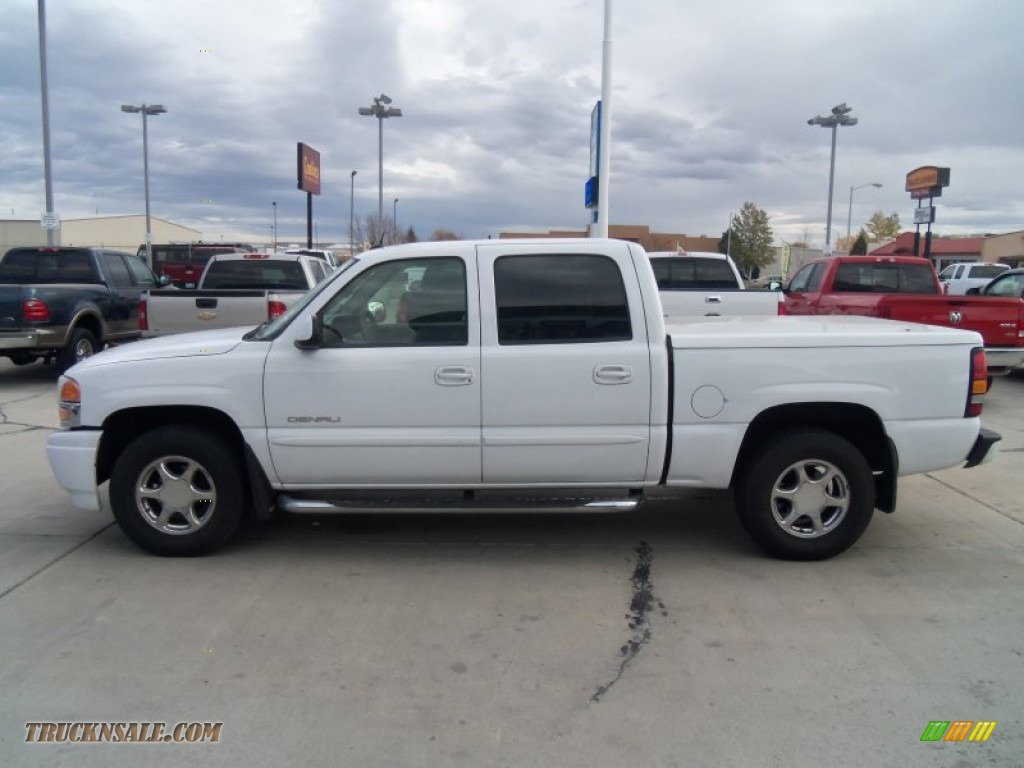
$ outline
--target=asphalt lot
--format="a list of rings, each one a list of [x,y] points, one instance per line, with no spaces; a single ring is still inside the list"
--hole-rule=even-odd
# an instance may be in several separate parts
[[[54,376],[42,365],[18,369],[0,362],[0,765],[124,766],[787,766],[1022,766],[1024,755],[1024,377],[996,381],[983,421],[1004,435],[1001,454],[988,466],[903,479],[895,515],[878,514],[861,543],[841,557],[822,563],[784,563],[762,557],[743,534],[726,493],[667,494],[633,516],[359,517],[285,520],[250,528],[227,550],[205,559],[171,560],[144,555],[123,537],[108,513],[77,512],[52,477],[42,447],[56,420]],[[26,743],[26,722],[224,722],[218,744]],[[924,729],[933,721],[997,721],[986,743],[921,743]]]

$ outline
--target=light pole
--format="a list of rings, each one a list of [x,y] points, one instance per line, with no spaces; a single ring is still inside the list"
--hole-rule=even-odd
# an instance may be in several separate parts
[[[139,106],[121,105],[121,111],[128,113],[142,113],[143,139],[144,169],[144,187],[146,222],[145,244],[147,265],[152,269],[152,238],[150,218],[150,210],[148,176],[148,150],[147,117],[151,115],[158,115],[168,112],[162,105],[149,105],[143,104]]]
[[[350,258],[354,257],[354,181],[357,171],[353,169],[351,172],[350,183]]]
[[[393,117],[402,117],[402,109],[386,106],[392,103],[391,99],[383,93],[378,97],[374,97],[374,106],[358,109],[358,113],[363,116],[377,117],[379,126],[379,196],[378,219],[382,242],[383,236],[383,119]]]
[[[881,188],[883,185],[880,183],[874,182],[855,186],[851,186],[850,190],[848,212],[848,217],[846,237],[848,251],[850,246],[852,215],[852,204],[854,191],[867,187]]]
[[[41,92],[44,163],[44,176],[46,215],[47,220],[53,218],[53,192],[51,162],[49,118],[49,105],[47,71],[45,11],[45,0],[37,0]],[[46,233],[48,246],[54,246],[55,232],[51,225],[53,221],[47,221]]]
[[[397,211],[397,205],[400,199],[396,198],[393,201],[393,218],[394,236],[394,240],[397,244],[398,240],[398,234]]]
[[[826,238],[824,250],[827,256],[832,254],[831,237],[831,222],[833,199],[833,190],[836,144],[837,127],[841,125],[846,126],[852,126],[858,124],[858,119],[848,115],[852,108],[848,107],[845,102],[832,108],[830,116],[824,117],[819,115],[807,121],[809,125],[819,125],[823,127],[831,128],[832,132],[830,170],[827,215]]]
[[[277,205],[276,201],[272,201],[273,211],[273,251],[276,252],[277,250]]]

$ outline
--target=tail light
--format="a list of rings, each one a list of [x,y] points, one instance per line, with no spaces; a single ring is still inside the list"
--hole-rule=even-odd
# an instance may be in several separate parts
[[[269,319],[274,319],[285,313],[287,309],[286,305],[282,301],[272,299],[268,301],[268,315]]]
[[[148,308],[146,299],[142,299],[139,303],[138,308],[138,321],[140,330],[145,331],[149,331],[148,318]]]
[[[981,415],[984,403],[984,397],[988,389],[987,359],[983,348],[974,348],[971,353],[971,368],[970,385],[965,412],[965,417],[976,417]]]
[[[777,306],[777,314],[781,316],[788,315],[786,304],[784,299],[780,296]]]
[[[50,310],[44,301],[34,298],[23,300],[22,307],[22,317],[24,321],[33,322],[48,322],[51,318]]]

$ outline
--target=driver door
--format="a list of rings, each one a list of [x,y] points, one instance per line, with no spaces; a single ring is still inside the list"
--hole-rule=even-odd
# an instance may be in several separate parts
[[[265,368],[265,398],[269,448],[278,476],[287,487],[339,487],[462,486],[481,482],[481,422],[479,316],[475,259],[452,256],[371,263],[337,291],[318,312],[323,328],[322,344],[317,349],[298,349],[289,339],[275,339]]]

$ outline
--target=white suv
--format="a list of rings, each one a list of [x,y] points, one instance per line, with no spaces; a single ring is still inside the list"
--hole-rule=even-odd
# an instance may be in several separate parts
[[[972,262],[970,263],[955,263],[948,266],[939,274],[939,280],[943,284],[944,292],[949,295],[966,295],[968,290],[972,288],[981,288],[1010,268],[1008,265],[996,263]]]

